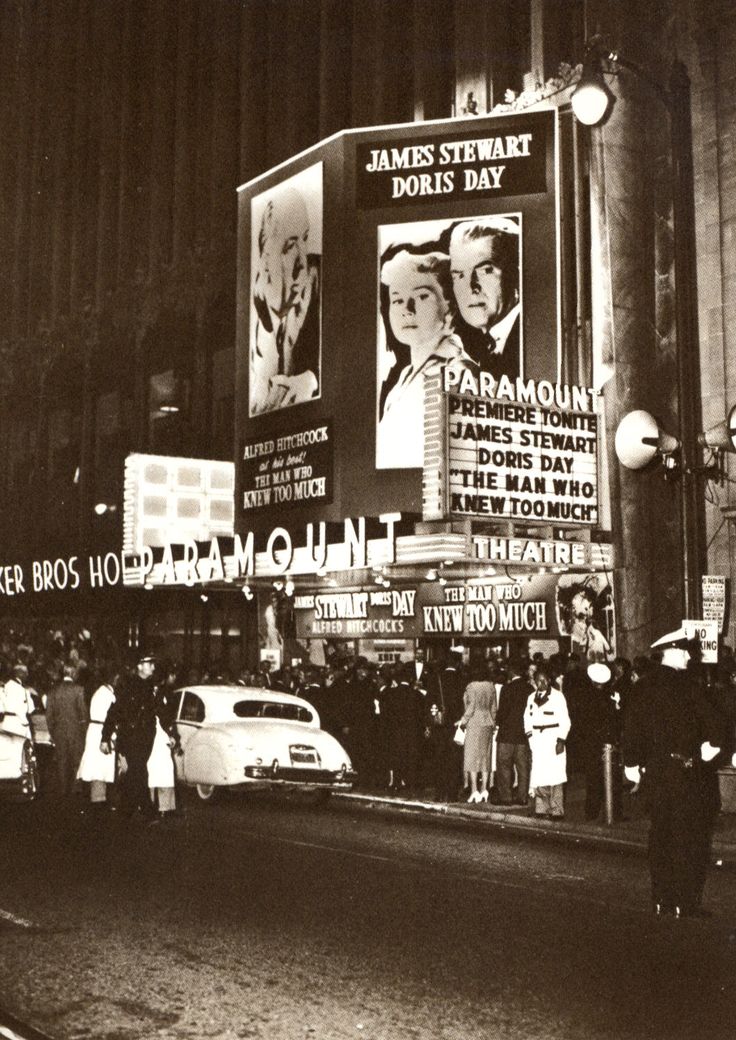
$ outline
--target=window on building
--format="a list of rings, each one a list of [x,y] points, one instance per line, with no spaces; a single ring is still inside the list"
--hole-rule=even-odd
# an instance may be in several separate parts
[[[3,473],[5,490],[9,495],[21,495],[25,493],[28,487],[34,464],[34,458],[37,440],[36,421],[35,417],[24,420],[17,414],[8,434],[8,456],[10,464]]]
[[[213,458],[233,459],[235,418],[234,409],[234,370],[235,360],[233,347],[216,351],[212,358],[212,429],[211,442]]]
[[[50,413],[48,425],[48,446],[47,469],[49,479],[75,483],[78,479],[77,469],[79,465],[81,417],[66,408],[54,410]]]
[[[181,376],[172,368],[150,376],[148,384],[148,416],[149,450],[156,454],[178,455],[187,454],[186,424],[189,406],[189,381]]]

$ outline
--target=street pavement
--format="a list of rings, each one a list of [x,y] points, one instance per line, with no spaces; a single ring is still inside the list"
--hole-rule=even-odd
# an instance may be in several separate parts
[[[641,852],[647,825],[634,798],[630,825],[640,836],[630,855],[579,840],[580,786],[572,782],[567,801],[567,838],[553,824],[463,804],[449,807],[358,793],[318,807],[297,796],[263,792],[222,798],[213,804],[186,797],[182,814],[167,825],[152,826],[114,814],[81,813],[53,802],[0,807],[0,1006],[56,1040],[296,1040],[345,1040],[358,1036],[375,1040],[469,1040],[478,1036],[518,1040],[725,1040],[731,1037],[731,983],[736,952],[736,872],[713,870],[706,894],[711,920],[657,921],[650,912],[648,872]],[[589,832],[606,836],[608,828],[588,823]]]
[[[657,921],[650,912],[648,872],[642,856],[603,854],[598,848],[539,840],[547,831],[514,829],[473,816],[423,812],[354,797],[315,807],[295,796],[263,792],[203,804],[189,797],[172,825],[151,826],[113,814],[80,814],[52,803],[0,808],[0,938],[0,1006],[55,1040],[350,1040],[469,1040],[480,1036],[511,1040],[722,1040],[732,1037],[731,987],[736,949],[736,873],[716,870],[708,886],[709,921]]]

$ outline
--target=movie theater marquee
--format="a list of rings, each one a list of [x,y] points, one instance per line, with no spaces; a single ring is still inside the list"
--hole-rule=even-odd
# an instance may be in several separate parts
[[[427,381],[427,437],[425,443],[424,507],[425,520],[442,516],[482,518],[560,526],[595,526],[599,520],[598,485],[598,421],[595,392],[586,388],[502,377],[497,383],[488,376],[478,380],[470,374],[446,371],[444,380]]]

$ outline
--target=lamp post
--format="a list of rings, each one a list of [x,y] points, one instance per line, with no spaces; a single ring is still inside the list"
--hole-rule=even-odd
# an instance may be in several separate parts
[[[601,37],[594,37],[587,44],[580,80],[571,98],[573,112],[579,121],[590,126],[600,124],[611,112],[615,99],[604,78],[604,71],[615,72],[619,68],[630,72],[649,86],[668,111],[673,180],[674,253],[679,435],[681,458],[680,491],[683,561],[683,607],[687,618],[699,619],[701,600],[700,577],[703,559],[703,548],[698,471],[699,387],[695,253],[694,188],[692,157],[690,82],[684,65],[678,61],[673,63],[666,88],[658,82],[640,65],[622,58],[607,47]]]

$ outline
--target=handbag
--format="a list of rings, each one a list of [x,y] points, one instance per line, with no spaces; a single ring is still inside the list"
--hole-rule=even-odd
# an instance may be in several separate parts
[[[453,739],[454,743],[459,746],[464,746],[466,733],[464,729],[460,723],[456,727]]]

